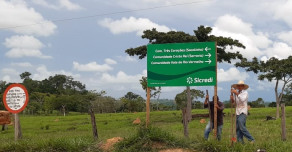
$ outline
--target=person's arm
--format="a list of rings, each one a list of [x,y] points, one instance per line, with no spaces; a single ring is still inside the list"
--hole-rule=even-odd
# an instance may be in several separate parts
[[[206,95],[205,101],[204,104],[204,108],[207,108],[208,107],[209,95]]]
[[[234,103],[235,105],[235,99],[233,95],[234,90],[237,92],[235,89],[231,89],[231,92],[230,99],[233,105]]]
[[[223,111],[224,109],[224,105],[225,104],[221,103],[218,102],[216,106],[216,107],[219,111]]]

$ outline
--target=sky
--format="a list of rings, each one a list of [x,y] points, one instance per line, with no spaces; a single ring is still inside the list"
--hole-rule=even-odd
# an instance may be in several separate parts
[[[125,53],[126,49],[148,44],[147,39],[140,38],[144,30],[155,28],[160,32],[181,31],[194,35],[194,30],[201,25],[213,27],[212,35],[229,37],[239,40],[247,49],[235,48],[226,48],[231,52],[238,51],[250,60],[254,57],[264,61],[272,57],[282,59],[286,58],[292,54],[292,0],[247,0],[243,1],[235,0],[105,0],[84,0],[80,1],[74,0],[0,0],[0,80],[15,83],[21,83],[20,74],[26,71],[31,73],[32,80],[43,80],[56,74],[63,74],[70,76],[86,85],[87,90],[106,91],[107,95],[118,99],[130,91],[145,97],[145,92],[138,81],[143,76],[147,76],[146,58],[141,60]],[[252,101],[262,97],[266,101],[275,101],[274,88],[276,82],[259,81],[256,75],[241,68],[235,68],[236,59],[231,64],[223,63],[218,64],[218,95],[222,101],[229,100],[230,86],[240,80],[244,80],[249,86],[249,100]],[[159,99],[174,99],[175,95],[183,91],[186,87],[163,87]],[[208,90],[211,96],[214,92],[214,87],[190,87],[194,89]]]

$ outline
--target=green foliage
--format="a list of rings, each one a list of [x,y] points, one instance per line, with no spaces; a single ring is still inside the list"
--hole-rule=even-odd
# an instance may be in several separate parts
[[[230,38],[226,38],[226,37],[210,35],[212,28],[210,27],[199,26],[194,32],[195,35],[191,35],[181,31],[171,31],[166,33],[164,32],[158,32],[155,28],[151,30],[145,30],[143,33],[142,37],[143,39],[147,39],[149,40],[149,44],[155,44],[176,43],[197,42],[203,42],[216,41],[217,43],[217,50],[218,62],[222,62],[227,61],[225,62],[231,63],[232,58],[233,59],[243,59],[242,55],[238,52],[234,53],[224,51],[228,47],[232,49],[234,46],[244,48],[246,47],[237,40],[234,40]],[[131,56],[137,55],[141,59],[145,58],[147,54],[147,49],[146,45],[143,45],[138,47],[125,50],[125,52]]]
[[[272,102],[267,106],[270,107],[276,107],[276,102]]]
[[[122,108],[123,106],[123,111],[126,112],[140,112],[144,110],[145,108],[145,101],[141,96],[131,92],[128,92],[125,96],[120,99],[122,101],[123,105]]]
[[[192,108],[195,109],[203,109],[204,108],[204,104],[202,102],[198,101],[194,101],[192,105]]]
[[[262,98],[258,98],[257,100],[250,102],[248,102],[248,106],[249,105],[253,108],[258,108],[265,107],[265,104],[263,99]]]
[[[157,95],[158,93],[158,97],[161,92],[161,87],[156,87],[158,88],[154,87],[149,87],[150,89],[150,97],[154,97],[154,99]],[[146,94],[147,97],[147,77],[141,76],[143,77],[139,80],[143,90],[145,90]]]
[[[51,76],[48,78],[41,81],[33,80],[30,77],[31,73],[27,72],[22,72],[24,73],[20,74],[21,79],[23,79],[23,84],[27,89],[29,93],[34,92],[46,93],[55,94],[64,94],[68,95],[79,94],[83,94],[87,92],[85,85],[78,81],[74,81],[73,77],[64,75],[56,74],[55,76]]]
[[[169,133],[159,128],[155,127],[150,127],[146,128],[144,127],[140,127],[137,132],[137,133],[130,137],[125,139],[121,142],[118,143],[115,147],[115,151],[120,152],[126,152],[147,151],[153,151],[158,150],[153,146],[155,142],[165,146],[162,148],[179,147],[186,147],[188,146],[186,140],[176,138],[176,137]]]
[[[52,152],[50,151],[59,152],[65,152],[63,151],[72,152],[81,152],[86,151],[89,146],[90,146],[90,142],[86,139],[79,138],[71,139],[61,138],[57,138],[59,139],[44,140],[38,141],[28,140],[24,140],[16,142],[12,141],[1,146],[1,150],[0,151],[11,152],[30,152],[35,151]]]
[[[182,109],[182,108],[186,107],[187,103],[187,90],[184,90],[184,91],[176,95],[175,100],[178,109]],[[192,89],[190,91],[191,101],[195,100],[193,99],[198,99],[199,97],[202,98],[204,97],[204,92],[200,90]]]

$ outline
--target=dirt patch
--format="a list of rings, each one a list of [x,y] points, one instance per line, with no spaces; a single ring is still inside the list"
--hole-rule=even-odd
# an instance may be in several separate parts
[[[200,122],[202,124],[206,123],[206,120],[205,119],[201,119]]]
[[[123,138],[121,137],[113,137],[115,138],[107,139],[107,140],[105,144],[101,144],[100,148],[105,151],[109,151],[113,150],[113,145],[123,140]]]
[[[141,122],[140,118],[136,118],[133,122],[134,125],[139,125]]]

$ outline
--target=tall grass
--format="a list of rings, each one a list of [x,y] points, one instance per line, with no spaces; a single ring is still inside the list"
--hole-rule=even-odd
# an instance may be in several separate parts
[[[165,143],[170,147],[185,147],[194,149],[199,151],[230,152],[234,151],[243,152],[253,152],[259,149],[264,149],[270,152],[288,152],[292,150],[292,107],[286,107],[286,117],[287,141],[281,141],[281,119],[266,121],[266,115],[275,116],[276,108],[255,108],[250,110],[250,114],[247,119],[247,127],[249,131],[254,137],[256,141],[253,145],[249,143],[230,145],[230,131],[231,127],[230,114],[230,109],[225,109],[226,116],[224,118],[224,123],[222,136],[222,140],[218,143],[211,134],[208,141],[203,140],[203,136],[205,125],[200,123],[201,118],[197,118],[191,121],[189,125],[189,139],[184,139],[183,132],[183,125],[181,122],[181,111],[171,111],[151,112],[150,116],[151,126],[158,129],[153,129],[148,132],[144,130],[139,132],[140,127],[131,123],[138,117],[145,123],[145,113],[129,113],[107,114],[96,114],[96,118],[99,137],[98,141],[93,140],[90,118],[88,114],[76,114],[64,116],[35,116],[21,115],[20,119],[23,136],[22,139],[16,142],[14,140],[14,131],[13,126],[8,126],[8,130],[4,131],[0,131],[0,151],[100,151],[97,145],[101,142],[105,142],[107,139],[115,137],[124,137],[129,140],[135,137],[146,137],[136,143],[137,148],[142,145],[158,140]],[[207,109],[194,109],[191,113],[207,113]]]

